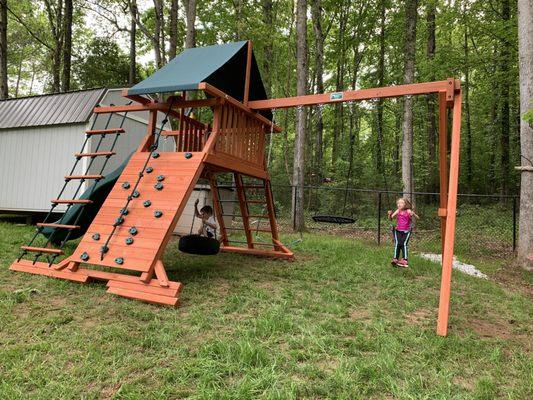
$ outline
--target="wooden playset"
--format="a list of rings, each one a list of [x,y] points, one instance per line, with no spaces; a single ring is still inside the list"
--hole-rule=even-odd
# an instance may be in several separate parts
[[[461,93],[459,80],[452,79],[435,82],[275,99],[267,99],[250,41],[187,50],[153,75],[124,93],[135,105],[96,107],[93,112],[98,115],[144,111],[150,115],[147,134],[129,161],[72,255],[55,264],[54,259],[61,255],[68,235],[59,248],[24,246],[21,257],[10,266],[12,270],[50,276],[84,283],[92,279],[107,280],[108,293],[149,302],[174,306],[178,304],[182,284],[168,279],[162,260],[163,253],[177,222],[198,179],[205,178],[211,185],[214,209],[219,226],[221,251],[289,259],[294,255],[279,239],[269,175],[265,164],[265,136],[282,130],[272,122],[270,109],[436,93],[439,101],[439,118],[440,216],[443,252],[442,278],[437,333],[442,336],[447,334],[456,215],[461,113]],[[228,236],[223,217],[223,209],[217,194],[217,174],[233,173],[245,239],[244,246],[239,246]],[[266,220],[271,238],[271,249],[258,248],[250,227],[250,218]],[[265,214],[250,215],[247,190],[261,191],[263,200],[252,200],[264,204]],[[158,142],[162,136],[175,139],[176,152],[158,152]],[[87,131],[87,136],[128,134],[119,127]],[[80,228],[75,224],[49,223],[45,220],[38,229],[49,227],[70,232]],[[211,117],[209,124],[187,115],[190,108],[206,110]],[[66,183],[77,180],[82,182],[103,179],[102,172],[92,175],[66,176]],[[91,204],[90,196],[83,198],[63,199],[59,197],[52,204]],[[77,161],[82,157],[112,157],[113,149],[89,154],[81,152],[75,156]],[[176,125],[168,131],[157,125],[158,112],[165,115],[164,124],[172,117]],[[448,168],[448,110],[452,111],[451,150]],[[189,99],[188,94],[192,91],[205,93],[205,99]],[[171,93],[165,101],[159,101],[149,96],[159,93]],[[36,261],[42,255],[48,257],[48,262]],[[30,253],[35,255],[32,260],[22,258]]]

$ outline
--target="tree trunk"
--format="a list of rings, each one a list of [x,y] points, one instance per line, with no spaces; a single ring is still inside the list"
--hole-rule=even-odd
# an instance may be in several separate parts
[[[405,96],[404,103],[403,136],[402,149],[402,179],[404,196],[409,198],[413,205],[415,201],[414,194],[413,151],[413,98],[410,96]],[[417,14],[418,0],[406,0],[406,19],[405,42],[404,84],[408,84],[413,83],[414,78],[415,66],[416,35]]]
[[[186,18],[187,22],[186,35],[185,48],[192,48],[196,46],[196,32],[195,28],[196,12],[196,0],[186,0]]]
[[[501,193],[506,196],[509,191],[509,170],[510,166],[509,143],[510,120],[509,99],[509,82],[510,48],[511,44],[504,38],[501,45],[500,64],[501,89],[500,96],[500,123],[501,169]],[[501,15],[504,23],[508,23],[510,19],[510,7],[509,0],[503,0],[502,3]]]
[[[128,84],[133,86],[136,82],[136,37],[137,27],[136,23],[137,15],[137,6],[136,1],[133,1],[130,8],[130,15],[131,19],[130,24],[130,33],[129,63],[129,67]]]
[[[305,158],[306,114],[306,109],[303,107],[298,107],[296,111],[296,135],[294,155],[293,178],[293,185],[297,186],[296,195],[293,198],[294,230],[301,231],[305,230],[304,209],[304,178]],[[297,96],[307,95],[307,0],[297,0],[297,11],[296,15],[297,21],[296,25],[297,29]]]
[[[169,49],[169,61],[173,59],[176,55],[177,51],[177,47],[178,39],[177,41],[178,31],[178,16],[179,0],[171,0],[170,15],[170,23],[169,21],[170,26]]]
[[[62,52],[63,52],[62,61],[62,67],[61,90],[63,92],[69,91],[70,89],[71,64],[72,52],[72,29],[73,7],[72,0],[65,0],[64,7],[63,30],[63,34],[64,36]]]
[[[436,156],[436,143],[437,131],[435,115],[435,95],[426,95],[427,105],[427,131],[429,179],[428,180],[428,192],[436,192],[438,189],[438,180]],[[435,81],[436,79],[434,69],[435,68],[434,61],[436,46],[436,25],[435,21],[436,17],[436,0],[430,0],[427,7],[427,15],[426,15],[428,34],[427,41],[427,49],[426,53],[430,68],[429,81]]]
[[[7,26],[8,22],[7,11],[7,0],[0,0],[0,99],[8,99],[8,82],[7,59]]]
[[[244,0],[233,0],[234,7],[235,11],[235,24],[236,28],[235,33],[235,40],[238,41],[243,40],[243,23],[244,25],[243,16],[243,12]]]
[[[377,87],[384,87],[385,61],[385,48],[386,44],[385,41],[386,5],[385,0],[381,0],[380,9],[380,22],[379,45],[379,55],[377,71]],[[384,171],[383,158],[383,117],[384,99],[379,97],[377,105],[377,126],[376,161],[376,165],[378,173],[383,175]]]
[[[468,27],[465,26],[464,39],[464,64],[465,68],[464,71],[465,77],[463,90],[465,95],[464,101],[465,111],[465,119],[466,127],[465,125],[466,141],[466,163],[467,187],[469,191],[471,191],[473,182],[472,153],[472,139],[471,120],[469,96],[470,92],[470,73],[469,62],[470,64],[469,56],[468,33]]]
[[[347,19],[349,14],[346,9],[346,4],[343,0],[340,4],[340,15],[338,39],[337,60],[336,83],[336,91],[340,91],[344,90],[345,66],[345,43],[344,43],[346,32]],[[334,105],[335,109],[335,117],[333,125],[332,161],[331,159],[332,168],[335,169],[339,154],[340,144],[340,138],[342,133],[344,121],[343,114],[343,103],[338,103]]]
[[[164,23],[163,4],[164,0],[153,0],[154,5],[155,9],[155,16],[154,39],[154,50],[156,53],[156,63],[158,69],[162,67],[166,62],[165,46],[164,31]]]
[[[531,101],[533,97],[533,3],[529,0],[518,0],[518,25],[519,47],[520,107],[520,113],[524,113],[532,108]],[[518,257],[520,264],[527,269],[533,270],[533,171],[521,171],[521,180],[519,227]],[[520,128],[521,166],[533,165],[533,123],[528,123],[522,118],[520,122]]]
[[[316,89],[317,93],[324,93],[324,84],[323,80],[324,68],[324,47],[325,35],[324,35],[321,22],[322,18],[322,11],[321,0],[313,0],[312,5],[312,15],[315,40],[315,71]],[[321,183],[323,176],[323,133],[324,129],[323,118],[323,108],[319,105],[316,110],[316,132],[315,155],[315,171],[317,178],[317,182]]]
[[[263,75],[267,97],[272,97],[272,74],[273,52],[273,38],[269,35],[265,40],[264,50],[263,65]],[[266,26],[273,26],[274,21],[273,10],[273,0],[262,0],[263,22]]]

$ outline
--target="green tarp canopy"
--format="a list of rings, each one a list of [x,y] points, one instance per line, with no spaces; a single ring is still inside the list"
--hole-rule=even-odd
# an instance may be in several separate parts
[[[128,90],[128,94],[137,95],[194,90],[198,90],[198,84],[202,82],[208,83],[240,101],[243,101],[247,59],[247,41],[240,41],[231,43],[186,49],[167,64],[152,75]],[[249,100],[261,100],[267,98],[256,60],[254,55],[252,55],[249,96]]]

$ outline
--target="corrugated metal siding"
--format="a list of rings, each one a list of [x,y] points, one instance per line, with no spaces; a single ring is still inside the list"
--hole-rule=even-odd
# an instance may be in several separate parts
[[[64,176],[68,174],[73,165],[74,159],[73,154],[79,150],[84,139],[85,124],[72,124],[72,125],[24,128],[5,131],[0,134],[0,199],[0,209],[9,210],[34,211],[48,211],[51,199],[56,198],[64,182]],[[63,197],[68,198],[72,196],[78,182],[72,181]],[[75,173],[82,173],[81,162]],[[57,207],[58,212],[63,208]]]
[[[58,94],[38,96],[0,101],[0,129],[56,125],[87,122],[91,115],[93,109],[101,99],[107,89],[98,89]]]

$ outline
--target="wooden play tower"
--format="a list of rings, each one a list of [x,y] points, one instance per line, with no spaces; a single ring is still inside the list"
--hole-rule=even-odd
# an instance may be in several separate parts
[[[212,189],[214,210],[218,221],[222,251],[287,259],[293,259],[293,253],[279,241],[270,180],[265,161],[265,137],[282,130],[271,121],[271,109],[406,96],[436,94],[439,104],[439,140],[440,204],[438,212],[441,222],[443,261],[437,334],[447,335],[455,232],[461,117],[461,90],[459,81],[451,78],[442,81],[268,100],[249,41],[186,50],[156,73],[125,92],[124,96],[136,104],[121,106],[96,107],[93,112],[98,116],[142,111],[150,114],[147,133],[98,211],[73,254],[54,264],[55,257],[63,256],[62,248],[69,234],[59,247],[24,245],[21,257],[10,266],[12,270],[44,275],[80,282],[96,279],[107,281],[108,292],[121,296],[154,303],[177,306],[182,285],[168,279],[162,260],[164,250],[198,180],[202,178],[208,181]],[[235,184],[245,241],[232,240],[224,223],[223,210],[217,189],[218,174],[232,174]],[[251,218],[264,220],[271,238],[270,248],[259,247],[250,228]],[[127,134],[121,127],[87,131],[87,137]],[[175,142],[175,152],[158,151],[160,137],[171,137]],[[88,198],[58,199],[52,200],[53,204],[86,205],[92,203]],[[44,222],[38,228],[52,228],[72,232],[81,226]],[[65,180],[98,181],[105,177],[101,173],[92,175],[67,175]],[[92,153],[78,153],[75,157],[111,157],[114,153],[110,150]],[[190,109],[206,111],[209,117],[203,122],[190,116]],[[174,124],[170,131],[158,125],[158,117],[162,112],[165,124],[171,117]],[[263,211],[259,216],[250,212],[250,204],[263,204]],[[247,197],[250,190],[261,193],[260,199]],[[451,119],[451,145],[448,144],[449,115]],[[168,94],[164,101],[156,100],[161,93]],[[48,262],[37,261],[40,256],[48,256]],[[36,254],[28,260],[27,254]]]
[[[149,123],[145,138],[134,153],[73,254],[58,263],[52,263],[21,258],[10,266],[12,270],[39,274],[86,283],[91,279],[107,280],[108,292],[149,302],[175,306],[178,302],[181,283],[169,281],[161,257],[198,179],[206,179],[211,186],[214,210],[218,221],[222,251],[287,259],[292,259],[294,254],[279,241],[270,181],[265,162],[265,135],[282,131],[267,118],[246,106],[250,95],[251,79],[255,78],[255,92],[261,96],[262,83],[258,90],[258,72],[249,43],[243,42],[232,46],[223,54],[214,55],[223,59],[211,68],[216,74],[237,73],[231,63],[242,54],[246,57],[237,64],[245,66],[241,77],[243,89],[241,102],[206,82],[193,82],[195,92],[205,92],[205,99],[187,101],[185,89],[161,102],[126,89],[124,96],[137,103],[123,106],[95,107],[95,115],[144,111],[149,114]],[[216,175],[229,173],[233,175],[245,242],[232,241],[224,224],[223,212],[218,193]],[[250,224],[250,218],[264,220],[262,231],[271,234],[271,248],[260,247],[255,243]],[[61,256],[64,250],[50,247],[22,246],[23,255],[30,254]],[[189,109],[205,109],[212,119],[208,124],[185,115]],[[158,152],[158,141],[163,137],[171,137],[175,142],[175,152]],[[88,136],[126,134],[122,128],[86,131]],[[157,123],[159,113],[163,113],[166,122],[172,117],[175,123],[174,130],[163,130]],[[66,176],[68,180],[100,180],[104,175]],[[47,227],[71,230],[78,229],[76,225],[42,224]],[[251,204],[263,204],[261,215],[250,215]],[[91,201],[76,199],[56,199],[52,201],[68,204]],[[90,157],[109,157],[111,152],[84,154]],[[247,196],[252,189],[255,195],[253,200]],[[120,273],[124,271],[133,271],[136,275]],[[215,50],[225,46],[212,46]],[[173,73],[180,73],[171,67]]]

